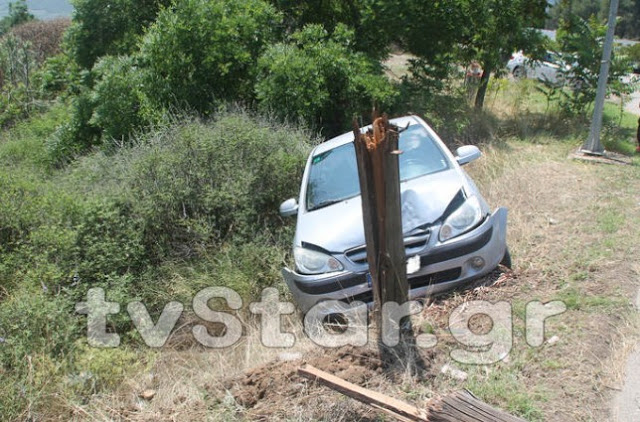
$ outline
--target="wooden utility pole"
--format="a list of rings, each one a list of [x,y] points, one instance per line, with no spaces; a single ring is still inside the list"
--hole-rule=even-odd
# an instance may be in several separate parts
[[[392,352],[382,345],[382,305],[389,302],[394,302],[401,305],[407,302],[409,288],[406,273],[406,265],[402,226],[398,154],[399,128],[390,124],[387,117],[374,118],[373,128],[363,134],[354,120],[355,146],[359,175],[367,256],[372,282],[374,301],[373,318],[379,333],[378,338],[384,360],[407,359],[406,350],[400,350],[408,346],[402,341]]]

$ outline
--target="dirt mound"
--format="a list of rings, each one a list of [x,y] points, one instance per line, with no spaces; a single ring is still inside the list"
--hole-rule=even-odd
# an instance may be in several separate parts
[[[325,349],[314,355],[291,362],[274,362],[252,370],[223,383],[226,394],[231,394],[237,403],[247,409],[261,413],[267,410],[289,406],[295,406],[297,401],[310,396],[310,391],[320,388],[313,383],[299,376],[296,371],[301,365],[305,363],[333,374],[349,382],[375,390],[379,389],[393,377],[395,373],[384,370],[383,362],[379,359],[377,350],[370,348],[343,347],[338,349]],[[426,353],[422,357],[424,362],[428,363],[432,357]],[[431,377],[425,370],[424,377]]]
[[[278,397],[284,398],[296,396],[300,391],[306,389],[307,381],[297,374],[297,369],[303,362],[332,373],[350,382],[363,385],[382,373],[382,364],[374,350],[361,348],[346,347],[344,348],[323,350],[321,355],[292,362],[274,362],[252,370],[223,384],[226,390],[231,392],[236,402],[247,408],[254,408],[261,400],[267,400],[272,403]]]

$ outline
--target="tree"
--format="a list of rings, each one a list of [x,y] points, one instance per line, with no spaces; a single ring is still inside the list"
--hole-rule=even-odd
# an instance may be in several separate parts
[[[573,88],[570,93],[563,92],[560,105],[563,110],[570,114],[577,114],[584,113],[589,105],[595,100],[602,55],[604,38],[607,26],[593,15],[588,21],[574,15],[567,20],[561,20],[557,35],[557,39],[566,61],[572,65],[570,70],[563,70],[564,79],[568,81]],[[624,58],[618,57],[614,51],[611,58],[611,64],[608,80],[608,90],[618,95],[628,94],[631,86],[621,82],[621,78],[628,70],[628,63]]]
[[[578,17],[586,21],[593,17],[598,18],[603,21],[607,19],[609,4],[608,0],[561,0],[555,6],[550,9],[549,18],[547,26],[551,28],[558,28],[560,24],[560,20],[567,21],[572,17]],[[640,22],[640,0],[620,0],[618,15],[618,21],[616,25],[616,35],[622,38],[640,39],[640,27],[637,22]]]
[[[334,32],[338,25],[345,25],[354,31],[354,36],[352,41],[354,50],[364,52],[375,58],[384,58],[389,52],[388,47],[391,41],[396,41],[400,26],[400,22],[396,15],[401,13],[401,0],[271,0],[269,1],[283,13],[285,26],[289,35],[311,24],[319,24],[330,33]]]
[[[475,108],[482,109],[487,88],[492,73],[502,71],[513,51],[520,50],[531,50],[536,48],[541,44],[542,36],[535,28],[543,27],[545,16],[546,0],[481,0],[468,2],[468,10],[469,23],[464,43],[468,48],[469,53],[480,62],[483,72],[475,99]]]
[[[5,34],[9,29],[13,27],[29,21],[34,20],[34,16],[29,12],[28,7],[25,0],[19,0],[16,2],[9,2],[9,14],[5,17],[0,20],[0,35]]]
[[[276,40],[281,20],[280,14],[269,4],[262,0],[178,0],[172,9],[164,9],[150,28],[141,43],[140,58],[146,74],[145,85],[146,94],[156,109],[169,107],[190,108],[205,113],[223,101],[251,101],[254,97],[254,88],[258,58],[268,46]]]
[[[154,22],[157,14],[162,7],[170,4],[172,0],[73,0],[75,11],[72,25],[67,34],[67,41],[70,53],[78,64],[89,70],[102,55],[124,55],[133,53],[137,48],[139,38],[150,24]]]
[[[361,115],[370,111],[374,105],[384,107],[393,101],[395,93],[393,86],[382,72],[381,66],[362,52],[357,52],[352,49],[354,33],[344,25],[339,24],[331,36],[321,25],[310,25],[293,35],[290,42],[276,44],[269,48],[258,62],[260,71],[256,87],[257,97],[263,110],[275,112],[282,119],[302,120],[311,127],[323,130],[325,135],[330,136],[338,134],[347,129],[354,115]]]
[[[514,50],[534,48],[543,38],[534,28],[542,27],[544,23],[546,0],[438,0],[425,2],[420,0],[400,0],[401,5],[398,16],[401,21],[401,46],[418,57],[417,65],[414,69],[414,74],[422,73],[422,78],[435,85],[449,73],[456,63],[467,63],[474,59],[480,63],[484,71],[476,97],[475,103],[477,108],[482,108],[489,79],[492,74],[501,70]]]

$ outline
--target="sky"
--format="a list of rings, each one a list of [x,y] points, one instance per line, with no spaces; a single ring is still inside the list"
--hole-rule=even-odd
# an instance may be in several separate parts
[[[70,0],[27,0],[27,4],[31,13],[38,19],[50,19],[63,16],[71,16],[73,9],[70,3]],[[5,17],[8,13],[8,6],[11,0],[0,0],[0,17]]]

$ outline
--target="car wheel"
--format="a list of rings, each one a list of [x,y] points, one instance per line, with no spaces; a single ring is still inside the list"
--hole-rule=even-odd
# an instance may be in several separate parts
[[[512,263],[510,253],[508,247],[507,247],[505,251],[504,255],[500,263],[500,265],[502,265],[510,269],[512,268]]]
[[[524,68],[522,66],[518,66],[513,69],[512,74],[515,79],[521,79],[525,77],[526,76]]]

